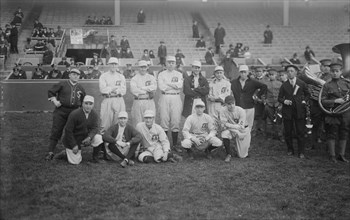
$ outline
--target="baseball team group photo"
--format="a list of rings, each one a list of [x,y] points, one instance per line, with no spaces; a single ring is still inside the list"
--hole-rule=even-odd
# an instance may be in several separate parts
[[[124,0],[84,1],[30,0],[26,2],[3,0],[1,5],[0,44],[1,111],[0,156],[0,219],[350,219],[350,152],[349,148],[350,120],[350,3],[345,0],[326,1],[314,0],[280,0],[226,1],[220,0],[186,1],[180,0],[128,1]]]

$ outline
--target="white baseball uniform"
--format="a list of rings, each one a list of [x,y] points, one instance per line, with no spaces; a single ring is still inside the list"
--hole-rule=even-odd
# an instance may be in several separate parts
[[[118,115],[120,111],[125,111],[125,103],[123,97],[126,93],[126,81],[124,76],[120,72],[112,73],[109,70],[100,76],[99,81],[99,85],[100,91],[105,98],[104,99],[101,104],[101,111],[100,115],[101,121],[102,132],[107,129],[118,122]]]
[[[141,133],[142,137],[142,146],[145,151],[141,153],[138,157],[139,161],[143,162],[144,157],[149,156],[153,156],[155,161],[158,162],[165,161],[167,160],[167,156],[170,150],[170,143],[167,136],[162,128],[162,127],[157,124],[153,123],[153,124],[150,130],[146,125],[145,122],[141,122],[137,124],[136,129]]]
[[[184,139],[181,143],[182,147],[187,148],[187,149],[191,148],[194,143],[191,139],[192,137],[196,137],[204,140],[205,139],[208,141],[210,145],[217,147],[222,146],[222,141],[218,138],[216,136],[216,131],[214,125],[214,121],[210,115],[203,113],[203,115],[199,116],[195,113],[187,117],[182,131],[184,138]],[[203,142],[201,145],[205,145],[207,143]],[[202,148],[199,146],[195,146],[200,149]]]
[[[231,95],[231,83],[225,78],[219,80],[215,78],[214,80],[209,83],[209,89],[210,87],[208,98],[221,99],[222,99],[223,102],[227,96]],[[217,101],[211,102],[213,101],[208,100],[208,111],[209,115],[216,119],[218,118],[220,110],[221,110],[222,106],[221,102]]]
[[[244,158],[248,156],[248,151],[250,146],[251,138],[250,129],[251,129],[248,125],[247,127],[246,118],[246,111],[242,108],[238,106],[235,106],[234,112],[230,112],[227,107],[228,106],[226,106],[221,109],[220,114],[220,118],[222,125],[224,129],[221,134],[222,138],[232,139],[235,138],[236,140],[237,151],[238,155],[240,158]],[[230,128],[227,124],[227,123],[233,125],[238,125],[237,128]]]
[[[181,117],[182,109],[183,105],[181,100],[180,93],[182,91],[183,83],[183,74],[175,70],[172,71],[166,70],[159,74],[158,79],[158,85],[161,92],[159,102],[160,120],[161,120],[160,124],[163,129],[167,131],[170,130],[174,132],[178,132],[180,128]]]
[[[138,123],[143,121],[143,113],[147,110],[151,110],[156,113],[154,98],[153,100],[153,96],[155,92],[157,88],[157,83],[155,77],[147,73],[145,75],[137,74],[131,79],[130,84],[130,88],[131,92],[134,96],[133,106],[132,107],[131,111],[132,125],[135,127]],[[149,95],[150,91],[153,95]]]

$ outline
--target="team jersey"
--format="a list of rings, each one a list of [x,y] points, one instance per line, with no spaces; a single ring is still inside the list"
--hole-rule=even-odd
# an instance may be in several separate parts
[[[246,120],[246,113],[244,109],[238,106],[235,106],[235,108],[233,112],[231,112],[229,111],[227,106],[226,106],[222,108],[220,112],[220,119],[222,124],[230,123],[231,124],[237,124],[241,126],[241,130],[245,128]]]
[[[124,76],[118,72],[114,73],[112,73],[109,71],[102,74],[99,79],[99,85],[100,91],[102,94],[113,95],[119,95],[124,96],[126,93],[126,81]],[[117,89],[114,91],[112,90]]]
[[[185,139],[190,139],[192,136],[192,134],[207,136],[213,137],[216,135],[216,131],[214,125],[214,121],[210,115],[204,113],[200,116],[199,116],[195,113],[189,116],[188,116],[184,124],[182,132]]]
[[[155,91],[157,88],[157,83],[155,77],[149,74],[141,75],[142,74],[137,74],[131,79],[130,84],[130,89],[132,94],[137,97],[142,96],[148,96],[147,92],[148,90]]]
[[[160,143],[163,147],[163,151],[169,151],[170,149],[170,143],[166,134],[162,128],[162,127],[157,124],[154,123],[150,129],[146,126],[145,122],[141,122],[137,124],[136,129],[141,133],[142,137],[142,143],[143,147],[148,148],[155,145],[155,144]]]
[[[159,72],[158,80],[158,84],[159,88],[162,92],[169,93],[178,93],[182,90],[183,84],[183,74],[175,70],[171,71],[167,70],[165,70],[160,73]],[[175,88],[174,88],[168,85],[168,84],[174,85],[177,87]]]
[[[230,95],[231,93],[231,83],[226,79],[217,80],[216,77],[209,85],[210,90],[209,93],[208,98],[213,98],[217,99],[221,98],[224,101],[226,97]]]
[[[67,81],[62,81],[54,85],[53,86],[52,88],[48,90],[48,97],[50,101],[52,97],[56,97],[57,100],[60,101],[63,107],[73,108],[77,108],[82,105],[82,101],[85,95],[86,94],[84,89],[81,85],[77,83],[73,85],[70,80],[65,80]]]

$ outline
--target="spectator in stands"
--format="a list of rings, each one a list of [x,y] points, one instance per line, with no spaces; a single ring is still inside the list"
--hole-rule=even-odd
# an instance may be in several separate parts
[[[67,62],[67,58],[66,57],[62,57],[62,60],[57,64],[60,65],[66,65],[64,66],[71,65]]]
[[[10,76],[9,79],[27,79],[27,77],[24,71],[22,73],[20,70],[18,66],[17,66],[13,68],[13,72]]]
[[[34,46],[34,51],[45,51],[46,49],[45,43],[44,43],[42,39],[41,40],[40,38]]]
[[[99,79],[99,78],[101,74],[102,73],[98,70],[99,66],[97,65],[93,66],[89,66],[87,69],[86,79]]]
[[[100,58],[105,58],[106,60],[106,62],[108,62],[110,55],[109,49],[109,45],[106,43],[105,43],[102,48],[100,52]]]
[[[218,56],[219,58],[219,60],[221,63],[224,58],[225,60],[226,55],[223,48],[224,46],[225,45],[220,45],[220,48]]]
[[[23,13],[21,8],[19,6],[18,8],[15,12],[14,14],[14,18],[12,22],[11,23],[15,25],[17,24],[21,24],[22,22],[23,17],[24,19],[24,13]]]
[[[193,38],[199,38],[199,33],[198,24],[196,20],[193,20],[192,30],[193,34]]]
[[[0,57],[3,57],[5,62],[6,62],[8,55],[8,50],[6,46],[5,47],[5,43],[4,41],[0,41]]]
[[[77,61],[76,66],[80,73],[80,75],[79,79],[86,79],[87,78],[85,72],[83,70],[84,63],[80,62],[78,62]]]
[[[250,50],[249,52],[249,48],[250,47],[246,46],[243,48],[243,52],[241,53],[243,53],[243,57],[246,59],[250,59],[252,56]]]
[[[122,58],[134,58],[133,54],[130,48],[128,47],[125,53],[122,53]]]
[[[294,64],[301,64],[300,59],[299,61],[297,53],[294,53],[292,58],[290,60],[291,63]]]
[[[231,59],[231,55],[229,51],[226,53],[226,57],[221,61],[220,66],[223,66],[224,72],[224,73],[226,77],[230,81],[234,79],[234,75],[233,70],[235,65],[232,58]]]
[[[149,52],[149,56],[151,59],[155,59],[155,56],[153,50],[150,50]]]
[[[57,29],[56,33],[55,31],[55,36],[59,38],[61,38],[62,37],[64,32],[63,31],[61,28],[61,26],[58,26]]]
[[[120,45],[123,53],[124,53],[126,52],[128,47],[130,48],[130,45],[128,40],[126,36],[124,36],[126,35],[122,36],[122,38],[120,42]]]
[[[242,56],[242,52],[243,52],[242,48],[243,44],[241,43],[237,43],[235,48],[234,49],[232,56],[232,57],[237,58],[241,56]]]
[[[123,73],[123,74],[125,78],[126,79],[130,79],[135,76],[136,73],[135,72],[132,68],[132,64],[131,63],[127,63],[126,65],[126,69]]]
[[[196,48],[206,48],[206,45],[203,34],[198,41],[197,39]]]
[[[273,34],[271,30],[270,29],[270,25],[267,25],[263,35],[264,37],[264,44],[272,44],[273,36]]]
[[[19,35],[18,30],[15,24],[12,25],[11,33],[9,38],[10,48],[10,52],[13,53],[17,53],[17,54],[19,53],[18,48],[18,39]]]
[[[60,70],[58,70],[57,65],[53,64],[51,66],[52,68],[48,73],[46,77],[46,79],[60,79],[62,78],[62,74]]]
[[[69,63],[67,66],[66,64],[66,69],[63,73],[62,75],[62,79],[69,79],[70,69],[71,71],[72,67]]]
[[[143,10],[144,9],[140,9],[139,13],[138,11],[137,19],[137,23],[145,23],[145,20],[146,16]]]
[[[88,16],[87,20],[85,21],[85,25],[93,25],[94,23],[93,18],[92,20],[91,16]]]
[[[214,53],[218,54],[220,49],[220,45],[223,44],[224,44],[224,38],[226,34],[225,30],[221,25],[221,23],[218,23],[218,25],[216,29],[215,28],[214,36],[215,40],[216,52]]]
[[[49,28],[49,32],[47,33],[48,41],[51,45],[52,44],[53,47],[56,47],[55,40],[55,36],[56,38],[54,31],[54,29],[53,28]]]
[[[113,22],[110,16],[108,16],[105,22],[105,25],[113,25]]]
[[[38,29],[39,30],[44,28],[45,27],[41,24],[43,23],[40,23],[38,19],[35,19],[34,24],[34,29]]]
[[[5,39],[5,33],[4,33],[2,28],[0,26],[0,37],[4,37]]]
[[[45,78],[47,74],[42,68],[42,64],[38,64],[38,67],[34,69],[36,70],[33,72],[32,79],[45,79]]]
[[[285,68],[282,69],[278,71],[278,80],[279,80],[283,83],[287,81],[288,79],[288,77],[286,71],[283,69]]]
[[[106,20],[105,16],[102,16],[101,20],[99,21],[101,25],[105,25],[106,24]]]
[[[35,30],[34,28],[31,36],[35,38],[37,37],[41,37],[41,34],[39,30],[35,28]]]
[[[313,52],[309,46],[306,46],[304,54],[304,56],[307,62],[310,62],[313,57],[315,57],[315,53]]]
[[[213,48],[211,47],[209,47],[208,50],[205,55],[206,64],[209,65],[214,65],[215,63],[213,59],[214,55]]]
[[[6,38],[7,42],[10,42],[10,39],[8,38],[10,38],[12,26],[10,24],[6,24],[5,27],[5,40]]]
[[[140,60],[150,61],[150,57],[147,49],[144,49],[143,54]]]
[[[93,23],[91,24],[96,25],[100,25],[100,22],[96,16],[94,16]]]
[[[101,58],[100,59],[97,53],[93,53],[93,58],[90,62],[91,67],[92,66],[99,65],[103,65],[103,62]]]
[[[176,65],[185,65],[183,64],[183,60],[185,57],[184,55],[181,51],[181,49],[177,49],[177,53],[175,55],[176,61]]]
[[[45,26],[42,30],[42,37],[46,37],[45,38],[49,36],[49,32],[48,32],[46,27]]]
[[[115,57],[119,58],[121,57],[117,57],[115,54],[116,50],[117,50],[118,44],[114,35],[111,35],[111,39],[109,43],[109,47],[111,52],[111,57]]]
[[[165,64],[167,53],[167,49],[164,41],[160,41],[160,46],[158,48],[158,55],[160,62],[161,65],[165,65],[166,63]]]
[[[46,50],[43,55],[43,64],[46,65],[50,65],[52,61],[54,55],[53,52],[52,48],[48,47],[47,46]]]

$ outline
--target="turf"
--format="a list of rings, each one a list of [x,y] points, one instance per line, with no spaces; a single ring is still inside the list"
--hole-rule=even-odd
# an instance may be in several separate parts
[[[91,158],[91,149],[83,149],[83,163],[77,166],[69,165],[63,161],[47,162],[43,160],[46,152],[51,120],[51,113],[5,113],[1,121],[1,219],[350,219],[350,189],[349,164],[340,163],[332,164],[327,159],[327,155],[324,146],[317,150],[307,152],[308,159],[304,160],[286,155],[286,146],[277,140],[266,141],[261,137],[254,138],[249,158],[243,159],[234,158],[230,163],[224,163],[225,154],[223,149],[216,150],[211,161],[206,159],[204,153],[196,152],[194,161],[189,161],[184,153],[184,161],[178,163],[148,164],[136,163],[134,167],[122,168],[115,161],[104,164],[93,164],[89,162]]]

